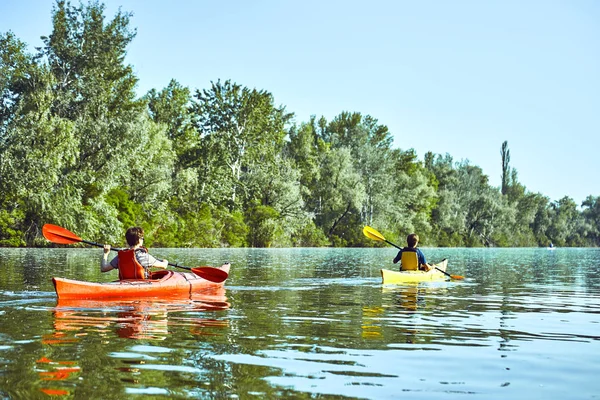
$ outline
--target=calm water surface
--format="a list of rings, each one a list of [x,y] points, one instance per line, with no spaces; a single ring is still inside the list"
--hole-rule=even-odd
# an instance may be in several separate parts
[[[464,281],[426,283],[412,286],[381,286],[379,268],[391,268],[395,249],[153,249],[152,254],[189,266],[218,265],[229,260],[233,264],[225,289],[178,301],[58,302],[51,283],[52,276],[97,281],[116,280],[116,272],[99,273],[100,249],[0,249],[0,399],[74,398],[87,399],[159,398],[272,399],[280,398],[457,399],[600,399],[600,249],[424,249],[429,260],[450,259],[448,272],[466,276]]]

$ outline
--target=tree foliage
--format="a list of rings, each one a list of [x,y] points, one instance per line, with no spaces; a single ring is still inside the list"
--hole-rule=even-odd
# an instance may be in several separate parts
[[[455,161],[451,155],[426,153],[421,162],[413,149],[394,148],[391,131],[371,115],[344,111],[330,120],[316,116],[296,123],[283,105],[276,104],[273,94],[226,80],[212,81],[209,88],[191,90],[172,79],[164,89],[153,89],[140,98],[136,92],[137,79],[132,66],[126,63],[127,46],[135,39],[135,29],[130,29],[130,13],[119,12],[106,19],[104,5],[95,1],[77,6],[58,0],[52,10],[52,31],[43,40],[44,45],[33,53],[10,31],[0,36],[0,246],[44,245],[39,230],[44,223],[56,223],[92,239],[121,245],[124,229],[135,224],[145,228],[148,245],[182,247],[256,246],[261,247],[318,246],[372,246],[381,244],[365,239],[361,232],[364,225],[374,225],[393,241],[402,242],[408,233],[419,232],[423,246],[545,246],[551,242],[560,246],[600,246],[600,197],[590,195],[580,206],[567,196],[554,202],[542,194],[529,192],[510,163],[508,141],[501,144],[502,187],[492,187],[482,169],[466,160]]]

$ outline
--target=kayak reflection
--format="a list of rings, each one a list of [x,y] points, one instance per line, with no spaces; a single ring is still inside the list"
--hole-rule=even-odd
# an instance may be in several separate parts
[[[438,309],[441,299],[447,289],[443,286],[433,286],[429,284],[404,284],[406,285],[388,286],[382,287],[382,300],[379,304],[362,307],[362,338],[392,343],[413,344],[431,340],[431,333],[427,320],[432,310]]]
[[[416,311],[419,307],[419,305],[424,306],[426,301],[426,297],[425,296],[427,292],[426,289],[417,285],[408,286],[397,288],[393,291],[394,297],[394,304],[395,304],[408,311]]]
[[[54,317],[54,335],[44,341],[48,343],[73,342],[84,336],[93,333],[105,335],[114,330],[118,337],[134,339],[157,340],[165,340],[169,334],[169,327],[178,326],[188,327],[191,335],[202,335],[212,328],[227,326],[228,322],[209,318],[192,316],[186,316],[191,313],[227,310],[230,306],[225,295],[225,287],[216,287],[209,290],[193,294],[192,298],[146,299],[84,300],[76,299],[58,299],[57,304],[53,311]]]
[[[391,309],[397,309],[406,312],[414,312],[432,307],[438,302],[439,296],[447,291],[447,287],[443,284],[434,286],[426,284],[407,284],[400,286],[386,286],[382,287],[382,293],[384,296],[384,306]]]

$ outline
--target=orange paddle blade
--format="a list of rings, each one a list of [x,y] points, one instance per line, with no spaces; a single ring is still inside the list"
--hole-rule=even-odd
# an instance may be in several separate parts
[[[62,227],[51,224],[45,224],[42,228],[43,235],[48,241],[59,244],[71,244],[78,243],[82,241],[82,239],[73,233]]]
[[[456,275],[449,275],[452,279],[459,280],[463,280],[464,278],[464,276]]]
[[[193,273],[202,278],[208,280],[212,282],[219,283],[224,282],[228,277],[228,273],[221,269],[208,266],[201,266],[190,269]]]

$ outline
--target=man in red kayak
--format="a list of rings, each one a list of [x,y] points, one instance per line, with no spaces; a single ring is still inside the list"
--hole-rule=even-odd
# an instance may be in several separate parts
[[[405,247],[398,252],[397,256],[393,260],[394,265],[399,261],[401,261],[401,270],[421,270],[430,271],[433,267],[428,264],[422,251],[417,248],[419,236],[413,233],[407,236],[407,243],[408,247]]]
[[[143,245],[144,233],[142,227],[130,227],[127,231],[125,235],[129,248],[119,251],[117,256],[108,263],[108,255],[111,249],[111,245],[105,245],[101,262],[101,272],[107,272],[113,269],[119,269],[119,279],[147,279],[151,277],[150,268],[152,267],[164,269],[169,265],[167,260],[159,260],[149,254],[147,250]]]

